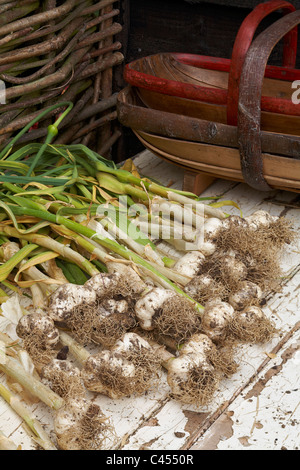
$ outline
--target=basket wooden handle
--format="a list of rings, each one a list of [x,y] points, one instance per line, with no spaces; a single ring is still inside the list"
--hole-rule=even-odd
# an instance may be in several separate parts
[[[261,191],[268,191],[272,189],[265,180],[263,173],[262,148],[261,141],[261,104],[262,88],[266,64],[275,45],[290,31],[300,23],[300,9],[283,17],[268,28],[256,38],[249,49],[244,62],[243,69],[240,80],[239,93],[238,116],[238,141],[240,153],[242,174],[245,182],[252,187]]]
[[[257,28],[263,19],[272,13],[278,10],[282,10],[282,14],[285,15],[295,11],[295,7],[291,3],[281,0],[272,0],[268,2],[259,4],[244,20],[237,34],[232,52],[231,65],[229,76],[227,104],[227,124],[237,126],[237,121],[239,90],[239,83],[244,61],[248,50],[251,44]],[[291,68],[295,67],[297,52],[297,43],[298,33],[297,28],[288,32],[284,39],[283,64],[286,67]]]

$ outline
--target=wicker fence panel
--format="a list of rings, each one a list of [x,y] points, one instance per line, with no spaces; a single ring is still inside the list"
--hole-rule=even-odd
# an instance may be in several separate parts
[[[72,101],[74,105],[72,110],[62,122],[55,143],[82,143],[93,146],[101,154],[107,153],[120,134],[113,124],[117,121],[116,108],[116,94],[113,94],[112,85],[113,68],[123,63],[124,58],[121,52],[122,45],[116,38],[123,26],[118,22],[119,10],[117,1],[109,0],[66,0],[60,3],[56,0],[39,1],[35,0],[0,0],[0,74],[1,84],[5,91],[0,106],[0,149],[14,135],[43,110],[52,105],[61,101]],[[46,134],[48,126],[63,109],[57,108],[37,123],[19,142],[42,141]]]

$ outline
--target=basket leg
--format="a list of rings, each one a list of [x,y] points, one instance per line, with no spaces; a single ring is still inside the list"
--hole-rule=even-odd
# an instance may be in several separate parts
[[[185,170],[184,172],[183,185],[183,190],[186,191],[193,192],[194,194],[199,195],[207,189],[216,179],[215,177],[200,173],[197,173]]]

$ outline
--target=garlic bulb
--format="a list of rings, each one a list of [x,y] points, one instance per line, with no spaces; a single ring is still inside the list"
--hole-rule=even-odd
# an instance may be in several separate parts
[[[59,340],[59,333],[52,320],[52,319],[44,315],[38,313],[34,313],[25,315],[20,319],[16,328],[17,335],[21,338],[24,339],[35,336],[37,342],[38,342],[41,349],[52,349],[58,344]]]
[[[81,378],[80,369],[67,360],[54,359],[42,368],[41,373],[42,382],[61,397],[66,398],[77,398],[85,396],[85,389]]]
[[[277,222],[275,221],[279,218],[275,216],[271,216],[268,212],[262,210],[258,210],[249,216],[245,217],[245,219],[248,223],[251,230],[256,230],[262,228],[268,228],[272,222]]]
[[[203,253],[199,251],[191,251],[186,254],[179,260],[175,264],[173,269],[178,272],[188,277],[192,278],[197,275],[201,272],[201,267],[205,260],[205,257]]]
[[[55,292],[51,295],[49,299],[48,312],[49,317],[55,321],[61,322],[65,322],[71,316],[74,309],[78,309],[87,305],[95,304],[97,298],[96,291],[90,287],[72,284],[66,284],[57,288]]]
[[[154,328],[153,321],[152,322],[153,317],[158,311],[166,300],[172,297],[175,293],[171,290],[165,289],[163,288],[155,287],[137,301],[135,305],[135,313],[139,322],[141,327],[146,330],[150,330]]]
[[[206,334],[198,333],[199,334],[195,334],[185,343],[183,345],[180,349],[180,355],[197,354],[198,355],[204,354],[206,358],[208,353],[211,350],[215,347],[212,341]]]
[[[198,293],[204,290],[210,289],[215,282],[213,278],[209,275],[208,274],[204,274],[202,275],[196,276],[184,287],[184,291],[197,300],[197,296],[200,294]]]
[[[233,215],[235,216],[230,216],[222,221],[222,229],[229,230],[233,226],[243,228],[248,228],[248,223],[246,219],[239,216]]]
[[[116,273],[113,273],[109,275],[106,273],[99,273],[87,280],[83,287],[93,290],[95,292],[97,299],[106,296],[111,290],[116,288],[120,279],[120,274]]]
[[[237,291],[230,294],[228,301],[233,307],[236,310],[242,310],[249,305],[254,302],[259,301],[262,297],[262,291],[260,287],[256,284],[250,281],[243,281],[240,285],[239,289]]]
[[[98,405],[83,398],[78,399],[72,399],[67,401],[66,405],[59,409],[54,420],[54,426],[57,438],[58,444],[61,450],[106,450],[115,446],[116,437],[112,428],[109,424],[107,418],[103,413]]]
[[[227,334],[227,330],[229,322],[232,317],[234,313],[234,308],[226,302],[214,301],[206,305],[202,318],[202,330],[211,340],[215,341],[219,341],[224,339]]]
[[[148,342],[148,341],[137,334],[132,332],[129,332],[125,334],[115,343],[111,351],[123,353],[126,352],[133,351],[137,353],[144,349],[153,350]]]
[[[264,313],[260,307],[253,305],[246,308],[241,312],[237,311],[232,321],[231,326],[231,330],[233,334],[239,341],[251,343],[264,343],[270,340],[274,335],[276,331],[275,325],[271,321]]]
[[[167,375],[167,381],[175,398],[186,404],[202,405],[210,401],[217,387],[219,381],[218,374],[209,359],[209,352],[214,346],[208,337],[202,334],[194,334],[184,346],[180,348],[178,357],[169,359],[167,363],[168,374]]]
[[[81,372],[81,376],[85,386],[88,390],[106,395],[114,399],[131,394],[132,392],[132,388],[131,384],[134,383],[134,379],[136,370],[134,365],[121,355],[116,352],[105,350],[88,358]]]
[[[224,279],[224,281],[229,280],[233,282],[240,281],[246,279],[248,272],[246,265],[241,261],[230,255],[226,255],[220,258],[220,263],[222,271],[222,275]]]
[[[205,219],[204,226],[204,235],[206,240],[213,240],[217,235],[220,229],[223,225],[223,222],[219,219],[214,217],[210,217],[210,218]]]

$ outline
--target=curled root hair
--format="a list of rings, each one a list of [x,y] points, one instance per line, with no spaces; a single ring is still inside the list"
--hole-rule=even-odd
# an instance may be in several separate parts
[[[229,341],[229,338],[225,338],[227,339],[221,347],[214,346],[207,354],[207,358],[217,372],[219,372],[221,376],[228,377],[232,376],[238,369],[238,365],[234,359],[235,345],[235,341]]]
[[[158,331],[160,333],[166,336],[171,336],[178,344],[184,342],[200,329],[201,321],[201,316],[197,312],[192,302],[185,298],[178,295],[174,295],[165,301],[153,319],[155,327]]]
[[[136,372],[135,375],[134,393],[138,395],[142,394],[146,391],[152,389],[158,384],[159,379],[161,370],[161,366],[159,358],[155,354],[152,349],[150,350],[146,348],[142,347],[139,351],[135,351],[131,350],[124,354],[125,358],[130,362],[134,364]]]
[[[172,392],[171,395],[174,399],[181,401],[182,403],[194,405],[198,407],[208,404],[213,397],[219,384],[219,379],[218,375],[214,370],[204,369],[201,367],[194,367],[190,371],[187,379],[181,381],[177,378],[177,383],[176,392]]]
[[[39,334],[36,331],[31,334],[28,334],[22,339],[24,348],[27,352],[31,358],[37,370],[41,369],[45,365],[49,363],[55,356],[57,353],[57,351],[51,348],[44,340],[43,333]]]
[[[270,341],[274,336],[277,330],[273,323],[265,316],[258,318],[251,324],[241,321],[238,314],[231,319],[229,325],[229,329],[231,336],[240,342],[245,343],[257,344],[264,343]]]
[[[108,422],[108,418],[103,414],[99,414],[99,407],[95,404],[91,404],[88,410],[81,419],[77,438],[79,443],[82,450],[95,450],[113,448],[113,443],[117,441],[116,435],[113,426]]]

